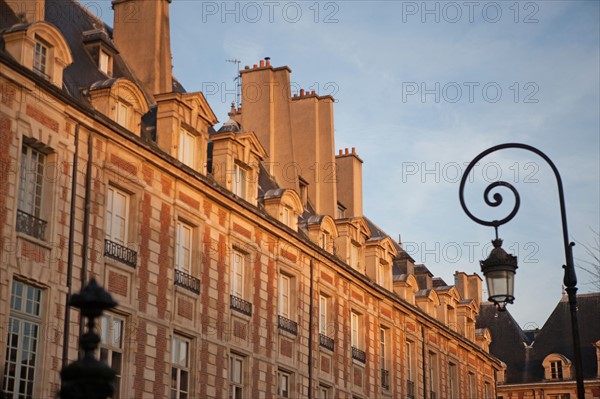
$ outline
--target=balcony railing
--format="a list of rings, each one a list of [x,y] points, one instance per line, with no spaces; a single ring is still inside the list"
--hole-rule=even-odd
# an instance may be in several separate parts
[[[286,331],[294,335],[297,335],[298,331],[298,327],[296,322],[292,320],[288,319],[283,316],[279,315],[278,318],[278,326],[280,330]]]
[[[188,274],[179,270],[175,270],[174,284],[197,294],[201,293],[200,292],[200,280]]]
[[[381,370],[381,385],[383,389],[388,390],[390,389],[390,374],[388,370],[382,369]]]
[[[251,303],[231,294],[230,296],[230,308],[243,314],[250,316],[252,315],[252,305]]]
[[[47,222],[30,214],[20,210],[17,210],[16,231],[21,232],[38,239],[44,240]]]
[[[104,254],[105,256],[135,268],[137,264],[137,252],[124,246],[112,241],[108,239],[105,239],[105,250]]]
[[[366,353],[363,351],[353,346],[352,349],[352,358],[359,361],[363,363],[366,363]]]
[[[320,333],[319,336],[319,342],[320,346],[325,348],[331,351],[334,351],[334,339],[331,338],[325,335]]]
[[[413,381],[409,380],[407,380],[407,398],[410,399],[414,399],[415,397],[415,385]]]

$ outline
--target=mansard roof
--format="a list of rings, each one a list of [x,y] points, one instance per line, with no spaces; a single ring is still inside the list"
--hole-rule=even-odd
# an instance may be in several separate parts
[[[543,361],[549,354],[554,353],[561,354],[573,362],[574,358],[572,345],[571,322],[569,304],[565,297],[558,304],[544,325],[535,336],[526,334],[508,312],[498,312],[492,303],[483,303],[476,324],[476,328],[489,328],[492,339],[489,352],[507,364],[506,377],[506,383],[510,384],[538,382],[543,381],[544,377]],[[579,325],[582,348],[582,360],[584,372],[584,378],[595,378],[598,371],[594,343],[600,340],[600,293],[577,295]]]

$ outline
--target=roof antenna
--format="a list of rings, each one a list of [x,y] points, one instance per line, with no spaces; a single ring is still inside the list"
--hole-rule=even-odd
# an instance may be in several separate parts
[[[236,64],[237,68],[237,74],[235,78],[233,79],[236,83],[236,108],[239,108],[241,104],[241,98],[240,100],[241,92],[241,84],[240,65],[241,61],[236,58],[232,59],[228,59],[224,62],[232,63]]]

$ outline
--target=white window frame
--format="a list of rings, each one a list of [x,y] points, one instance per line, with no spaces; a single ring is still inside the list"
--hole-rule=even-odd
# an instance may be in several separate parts
[[[180,271],[189,275],[192,275],[192,264],[193,242],[193,226],[179,220],[176,225],[176,241],[175,266],[176,270]]]
[[[31,215],[42,220],[42,213],[44,205],[46,155],[38,150],[27,144],[23,143],[21,151],[19,191],[18,196],[18,209]]]
[[[428,375],[430,391],[431,392],[439,393],[438,390],[439,375],[438,370],[438,358],[436,353],[430,351],[428,354]]]
[[[387,280],[386,276],[387,270],[387,265],[379,261],[378,266],[378,284],[383,287],[387,287]]]
[[[407,375],[406,379],[415,382],[413,374],[414,370],[413,363],[413,350],[414,344],[410,341],[406,341],[405,345],[406,367],[406,375]]]
[[[191,374],[190,369],[191,340],[178,334],[173,334],[172,343],[171,376],[176,378],[171,378],[171,399],[186,399],[190,397],[190,378]]]
[[[113,399],[119,399],[121,391],[121,381],[123,374],[123,368],[125,364],[124,360],[123,341],[123,334],[125,326],[125,318],[110,313],[106,313],[101,316],[100,323],[100,336],[101,340],[99,345],[100,359],[111,367],[117,373],[113,384],[114,390]]]
[[[178,158],[181,162],[190,167],[195,167],[196,151],[197,144],[196,140],[196,136],[184,129],[180,129],[179,139]]]
[[[352,347],[354,347],[358,349],[363,350],[362,329],[362,315],[354,311],[351,311],[351,343]]]
[[[458,365],[452,362],[449,362],[448,366],[449,370],[448,372],[449,374],[449,399],[458,399]]]
[[[120,125],[128,129],[129,129],[130,120],[132,107],[127,103],[123,100],[119,98],[116,102],[115,107],[115,121]]]
[[[33,58],[33,71],[46,78],[50,77],[49,76],[49,65],[51,49],[51,46],[38,37],[36,36],[35,40]]]
[[[245,399],[244,392],[245,368],[245,358],[236,354],[230,353],[229,372],[229,399]]]
[[[247,191],[247,177],[248,171],[243,167],[237,163],[234,163],[233,167],[232,186],[232,192],[239,197],[245,199]]]
[[[350,266],[355,269],[358,270],[360,266],[360,247],[352,243],[350,245]]]
[[[245,254],[238,250],[233,249],[231,259],[231,295],[241,299],[245,299],[245,277],[246,261]]]
[[[279,280],[279,291],[278,289],[279,297],[279,315],[291,320],[291,296],[292,290],[293,278],[283,273],[280,273]]]
[[[380,325],[380,351],[381,369],[389,371],[388,365],[388,361],[389,357],[387,351],[387,344],[389,340],[389,329],[388,329]]]
[[[550,378],[553,380],[562,380],[564,376],[563,363],[561,360],[553,360],[549,362],[550,368]]]
[[[105,74],[110,76],[111,75],[110,70],[110,66],[111,56],[107,52],[102,49],[99,49],[98,62],[98,66],[99,70]]]
[[[129,214],[130,194],[113,186],[109,186],[107,191],[105,225],[105,235],[107,239],[123,246],[126,246],[128,242]],[[124,203],[119,208],[116,208],[115,198],[117,198]],[[115,231],[115,227],[118,227],[122,225],[122,233]]]
[[[325,336],[328,336],[329,318],[329,307],[330,297],[320,293],[319,300],[319,333]]]
[[[284,205],[282,211],[282,221],[286,226],[290,226],[290,225],[292,210],[288,207]]]
[[[286,371],[278,370],[277,377],[277,398],[279,399],[290,398],[291,396],[290,392],[293,385],[292,382],[292,374]]]
[[[34,397],[36,393],[35,388],[37,365],[40,361],[41,354],[40,347],[40,328],[42,321],[42,317],[44,294],[42,289],[13,279],[10,297],[10,312],[8,328],[5,368],[3,377],[2,390],[7,394],[9,398]],[[33,363],[29,362],[32,355],[34,359]],[[25,392],[19,390],[25,385]],[[9,383],[12,379],[12,390]],[[16,346],[11,345],[16,341]]]

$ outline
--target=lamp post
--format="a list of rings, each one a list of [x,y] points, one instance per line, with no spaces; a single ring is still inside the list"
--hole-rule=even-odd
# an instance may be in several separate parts
[[[494,152],[505,149],[522,149],[535,153],[548,163],[556,177],[559,197],[565,254],[564,277],[563,281],[567,291],[571,317],[576,381],[578,399],[584,399],[585,393],[584,389],[580,339],[577,317],[576,276],[572,250],[573,243],[569,241],[562,179],[554,163],[543,152],[536,148],[525,144],[515,143],[508,143],[492,147],[484,151],[472,160],[466,169],[462,177],[459,190],[460,203],[464,211],[472,220],[481,225],[495,227],[496,238],[492,241],[494,248],[487,259],[480,262],[482,271],[486,280],[490,301],[496,304],[500,311],[505,310],[506,304],[514,302],[514,278],[517,267],[517,258],[506,253],[501,247],[502,241],[498,237],[498,227],[512,220],[518,211],[520,204],[520,198],[516,189],[509,183],[502,181],[493,182],[486,188],[483,195],[485,203],[489,206],[496,207],[502,204],[503,199],[502,194],[495,192],[490,200],[491,191],[499,187],[503,187],[509,189],[515,197],[515,203],[511,212],[504,219],[488,221],[477,218],[467,208],[464,198],[464,188],[468,175],[475,165],[484,157]]]

